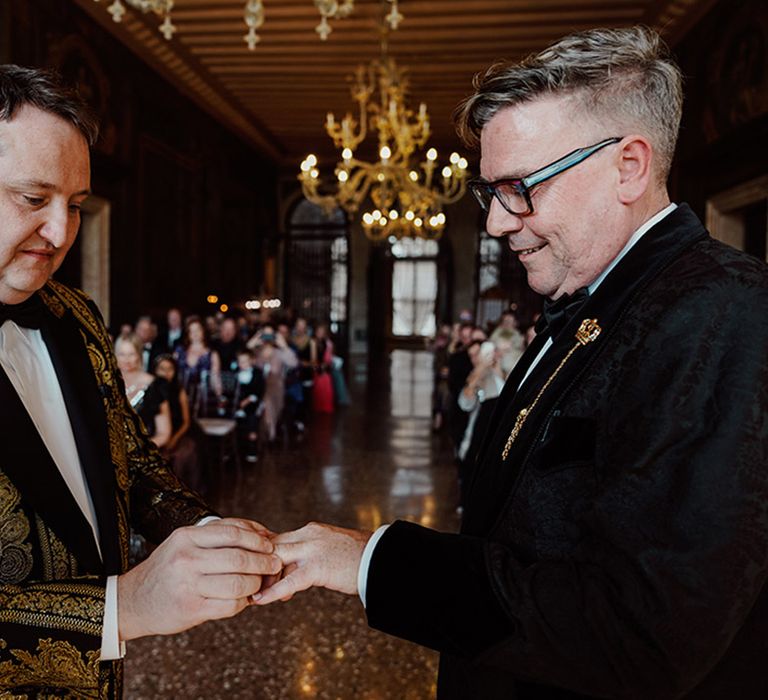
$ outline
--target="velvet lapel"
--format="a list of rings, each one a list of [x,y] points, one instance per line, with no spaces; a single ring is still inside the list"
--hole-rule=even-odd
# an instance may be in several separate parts
[[[468,494],[462,531],[472,534],[487,534],[513,495],[515,484],[530,451],[541,434],[553,411],[602,349],[625,311],[652,280],[688,247],[707,236],[706,230],[687,205],[682,204],[645,234],[615,267],[558,337],[518,392],[514,390],[535,356],[528,359],[526,354],[520,364],[527,359],[525,370],[518,374],[515,368],[501,396],[485,441],[471,490]],[[596,319],[601,329],[599,337],[593,342],[578,349],[566,363],[546,390],[525,423],[505,460],[501,456],[511,430],[521,409],[530,407],[541,389],[576,342],[575,335],[584,319]]]
[[[4,370],[0,366],[0,420],[4,433],[2,462],[0,466],[21,494],[23,499],[45,522],[74,555],[84,572],[96,573],[103,570],[90,525],[74,499],[17,393]]]
[[[79,325],[68,308],[60,319],[49,313],[41,330],[58,377],[78,451],[81,464],[93,502],[99,527],[101,551],[107,574],[120,573],[120,554],[115,495],[117,489],[108,441],[108,432],[105,413],[102,399]]]

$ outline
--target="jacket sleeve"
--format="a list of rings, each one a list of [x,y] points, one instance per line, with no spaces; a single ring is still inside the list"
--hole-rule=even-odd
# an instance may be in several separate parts
[[[762,315],[768,304],[766,288],[722,283],[653,310],[658,321],[641,346],[631,340],[610,356],[623,367],[609,378],[591,377],[607,400],[594,407],[597,430],[592,493],[578,501],[563,487],[564,529],[574,544],[567,556],[524,555],[508,540],[439,533],[403,522],[390,526],[373,553],[367,585],[369,624],[379,629],[453,655],[469,658],[477,665],[503,669],[516,678],[601,697],[673,699],[691,690],[713,669],[745,625],[768,578],[768,324]],[[562,484],[575,477],[573,472],[560,474]]]
[[[15,585],[0,585],[0,638],[6,641],[10,638],[36,638],[45,637],[62,640],[76,640],[79,648],[85,648],[99,650],[101,643],[106,579],[98,577],[79,577],[49,582],[26,582]]]

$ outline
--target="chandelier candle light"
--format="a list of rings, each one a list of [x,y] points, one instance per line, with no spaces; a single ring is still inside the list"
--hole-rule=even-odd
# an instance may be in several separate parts
[[[384,55],[381,60],[375,60],[368,66],[358,66],[351,93],[360,113],[357,120],[349,113],[337,124],[333,113],[328,113],[325,128],[336,147],[341,149],[341,159],[335,167],[336,183],[331,191],[322,191],[317,157],[311,153],[302,163],[299,176],[304,196],[329,214],[339,206],[351,213],[356,213],[368,196],[374,207],[362,215],[363,230],[371,241],[380,241],[391,236],[398,238],[406,236],[436,239],[442,235],[446,221],[443,207],[460,199],[466,191],[467,160],[455,152],[450,157],[450,163],[437,172],[437,150],[430,148],[420,163],[416,152],[425,146],[431,133],[426,104],[421,103],[417,113],[406,105],[409,85],[405,71],[397,66],[395,60]],[[377,134],[379,160],[371,163],[356,158],[353,153],[369,134],[369,129]]]

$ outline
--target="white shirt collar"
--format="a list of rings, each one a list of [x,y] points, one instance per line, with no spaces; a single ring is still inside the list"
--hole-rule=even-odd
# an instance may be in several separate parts
[[[654,226],[669,214],[677,208],[677,204],[671,203],[649,219],[636,230],[623,248],[613,260],[591,285],[587,287],[591,296],[598,287],[612,270],[637,242]]]

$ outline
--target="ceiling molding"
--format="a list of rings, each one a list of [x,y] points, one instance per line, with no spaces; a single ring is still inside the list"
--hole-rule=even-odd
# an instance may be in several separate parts
[[[159,19],[128,8],[122,23],[114,23],[106,10],[107,1],[75,0],[78,5],[198,104],[274,162],[296,165],[310,147],[329,156],[335,151],[323,128],[328,110],[340,117],[352,108],[348,78],[358,64],[368,62],[379,55],[378,25],[381,14],[381,0],[356,0],[353,14],[335,22],[329,40],[320,42],[314,30],[320,18],[312,0],[265,0],[265,23],[258,31],[261,41],[252,52],[244,45],[243,0],[176,0],[171,18],[178,29],[170,43],[158,32]],[[430,113],[434,146],[453,149],[459,147],[450,118],[454,108],[471,90],[472,76],[497,60],[517,60],[550,44],[567,33],[596,26],[615,27],[643,23],[657,28],[673,47],[717,0],[457,0],[401,0],[400,8],[405,17],[399,29],[389,35],[389,51],[409,72],[414,102],[425,101]]]
[[[284,149],[275,145],[274,137],[258,126],[255,120],[231,92],[219,85],[214,75],[208,70],[178,42],[165,40],[147,18],[136,12],[127,12],[121,23],[116,23],[106,11],[103,3],[96,3],[92,0],[76,0],[74,1],[102,26],[119,39],[162,76],[217,120],[233,131],[270,160],[279,161],[284,155]]]

